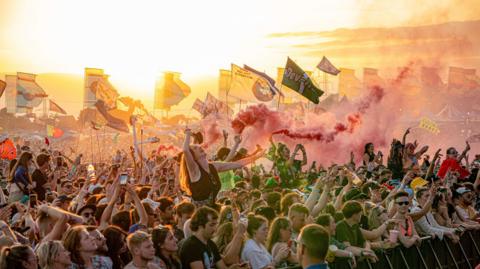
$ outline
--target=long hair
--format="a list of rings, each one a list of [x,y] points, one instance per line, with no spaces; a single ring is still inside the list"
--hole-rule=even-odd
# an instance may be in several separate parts
[[[188,171],[186,158],[184,153],[182,153],[180,158],[179,177],[180,187],[187,195],[191,195],[192,194],[190,188],[190,176]],[[201,167],[196,158],[191,146],[189,146],[189,150],[192,157],[195,163],[198,165],[199,169]],[[197,146],[199,145],[194,145]]]
[[[125,238],[126,234],[125,232],[124,232],[119,228],[115,226],[109,226],[103,231],[103,235],[105,236],[108,249],[108,257],[110,257],[113,263],[113,268],[115,269],[124,267],[123,266],[123,262],[120,256],[120,252],[121,248],[125,245],[125,243],[122,239],[122,234]]]
[[[32,153],[28,152],[23,152],[20,156],[19,160],[17,161],[13,167],[10,172],[9,181],[12,182],[14,178],[16,170],[17,170],[18,166],[22,166],[27,170],[28,178],[29,182],[31,183],[32,181],[28,172],[29,167],[28,162],[33,159],[33,157]]]
[[[182,154],[180,159],[179,176],[180,187],[187,195],[191,195],[190,186],[190,177],[188,171],[185,155],[186,154]],[[194,157],[193,152],[192,155]]]
[[[233,237],[233,223],[231,222],[225,222],[219,226],[216,232],[216,234],[213,240],[222,254],[225,250],[227,245],[232,241]]]
[[[64,235],[62,240],[65,248],[67,250],[71,253],[71,258],[72,262],[82,267],[85,263],[82,258],[79,249],[80,249],[81,239],[81,232],[85,231],[86,233],[87,231],[85,227],[86,226],[80,225],[81,226],[70,227]]]
[[[157,227],[152,230],[152,231],[151,235],[155,250],[155,255],[159,258],[166,264],[167,268],[180,268],[180,264],[178,260],[174,258],[166,257],[162,254],[161,249],[161,247],[164,243],[168,235],[172,230],[168,227]]]
[[[9,269],[13,268],[17,269],[21,269],[25,268],[22,262],[24,262],[28,260],[29,252],[31,250],[30,246],[26,245],[15,245],[17,246],[8,247],[4,247],[1,252],[0,255],[0,269]]]
[[[268,251],[271,252],[272,249],[275,244],[275,243],[279,242],[280,238],[280,229],[287,229],[291,224],[289,219],[285,217],[278,217],[276,218],[275,218],[271,226],[268,236],[266,246]]]
[[[221,225],[227,222],[232,222],[233,220],[233,211],[232,206],[228,205],[226,205],[221,208],[219,216],[219,225]]]
[[[386,209],[381,206],[377,206],[373,208],[372,208],[369,215],[368,220],[369,227],[372,229],[375,229],[382,225],[380,218],[381,215],[385,210]]]
[[[57,256],[60,252],[62,247],[62,242],[60,241],[46,241],[48,242],[43,242],[37,247],[36,252],[37,256],[39,260],[39,266],[43,269],[53,269],[55,265],[55,260]]]

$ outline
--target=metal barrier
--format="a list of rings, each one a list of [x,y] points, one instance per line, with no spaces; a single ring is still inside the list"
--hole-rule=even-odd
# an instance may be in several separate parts
[[[408,249],[402,246],[391,249],[375,251],[380,261],[371,264],[368,260],[357,261],[357,269],[395,269],[399,268],[404,269],[429,269],[438,268],[473,269],[480,264],[480,253],[478,244],[480,244],[480,231],[466,231],[460,238],[460,242],[456,244],[452,243],[449,239],[444,238],[444,240],[432,239],[424,240],[420,246],[413,246]],[[342,258],[336,258],[334,263],[329,264],[330,269],[351,269],[352,267],[348,259]]]

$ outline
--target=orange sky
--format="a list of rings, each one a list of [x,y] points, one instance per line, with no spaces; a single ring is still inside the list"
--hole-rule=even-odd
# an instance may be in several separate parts
[[[142,98],[148,105],[151,101],[155,79],[164,70],[182,71],[184,80],[193,87],[192,97],[184,103],[186,107],[198,96],[204,96],[207,90],[215,92],[217,84],[215,76],[220,68],[229,68],[230,63],[247,64],[266,71],[275,77],[275,67],[285,65],[286,56],[290,56],[307,69],[311,69],[324,54],[336,64],[356,68],[366,64],[379,68],[380,62],[374,59],[386,51],[391,55],[413,50],[418,52],[415,58],[427,55],[429,59],[439,57],[427,51],[422,51],[431,44],[441,52],[446,48],[450,59],[441,64],[462,63],[476,67],[478,63],[478,39],[468,26],[463,25],[446,31],[418,33],[416,28],[398,28],[402,26],[414,26],[480,19],[480,8],[477,1],[427,0],[420,5],[415,0],[396,1],[374,0],[315,1],[299,0],[295,1],[273,0],[258,1],[250,0],[238,2],[224,1],[95,1],[91,0],[77,1],[48,0],[43,1],[11,0],[1,0],[0,25],[0,73],[10,73],[18,71],[37,73],[64,73],[82,75],[84,67],[104,68],[121,94]],[[360,28],[389,26],[390,30],[368,30],[368,35],[363,35],[361,31],[334,30],[340,28]],[[59,103],[69,106],[79,101],[70,94],[62,93]],[[462,39],[451,38],[457,33],[461,33]],[[458,54],[456,48],[460,48],[466,54]],[[60,88],[69,88],[66,81]],[[76,84],[73,91],[82,91]],[[391,64],[399,65],[400,61]]]

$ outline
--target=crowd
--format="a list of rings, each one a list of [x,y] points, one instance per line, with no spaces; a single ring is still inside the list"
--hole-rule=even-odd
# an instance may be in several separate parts
[[[308,161],[305,147],[298,143],[292,152],[288,146],[271,138],[269,149],[259,147],[252,153],[241,147],[241,136],[234,136],[233,145],[228,145],[228,134],[224,132],[224,145],[211,156],[202,148],[203,136],[186,128],[184,143],[177,151],[155,151],[143,152],[133,146],[129,152],[119,150],[106,160],[91,164],[83,154],[74,155],[67,150],[38,145],[17,144],[17,159],[2,162],[4,183],[0,192],[0,269],[9,268],[48,269],[55,268],[116,269],[120,268],[209,269],[329,268],[338,259],[348,260],[353,268],[361,261],[378,262],[378,251],[402,246],[408,248],[420,245],[425,238],[448,239],[457,244],[462,233],[480,229],[480,172],[480,155],[469,161],[470,144],[460,154],[454,147],[436,150],[430,159],[428,146],[420,147],[417,142],[408,142],[408,129],[401,140],[393,140],[388,156],[374,150],[375,145],[367,143],[360,162],[352,152],[349,162],[324,167]]]

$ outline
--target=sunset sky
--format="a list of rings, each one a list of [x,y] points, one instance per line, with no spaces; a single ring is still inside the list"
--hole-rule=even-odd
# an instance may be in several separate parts
[[[62,73],[82,75],[85,67],[96,67],[105,69],[121,93],[148,100],[152,95],[155,79],[164,70],[180,71],[185,82],[200,81],[205,78],[212,80],[209,85],[217,86],[214,80],[220,68],[229,68],[231,63],[248,64],[275,76],[275,67],[284,65],[287,56],[291,56],[307,69],[311,69],[324,53],[338,64],[361,68],[365,61],[344,49],[362,41],[363,47],[372,45],[336,29],[341,28],[353,29],[375,27],[395,28],[406,26],[412,27],[456,21],[479,20],[480,16],[478,1],[454,1],[438,0],[420,1],[350,0],[334,1],[304,0],[286,1],[282,0],[210,1],[118,1],[83,0],[79,1],[51,0],[38,1],[14,0],[0,0],[0,73],[13,73],[19,71],[35,73]],[[384,43],[395,47],[413,38],[400,35],[393,38],[393,43]],[[477,51],[478,39],[472,41],[468,40],[466,50]],[[192,85],[195,96],[207,90],[217,91]],[[462,46],[463,40],[447,41],[446,46]],[[455,57],[469,59],[470,55],[451,53]],[[476,65],[479,59],[477,55],[475,60],[466,60],[467,64]],[[379,38],[384,42],[392,35],[387,34]],[[421,41],[432,40],[432,36],[423,36]],[[442,43],[449,36],[441,36]]]

